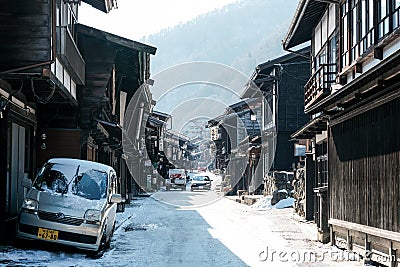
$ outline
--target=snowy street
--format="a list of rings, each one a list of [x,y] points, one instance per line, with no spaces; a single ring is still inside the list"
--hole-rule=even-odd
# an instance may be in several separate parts
[[[6,266],[363,266],[361,259],[332,247],[315,241],[316,237],[316,225],[304,221],[294,213],[292,208],[260,210],[238,203],[226,197],[215,199],[215,191],[184,192],[176,190],[168,192],[158,192],[149,197],[139,197],[127,206],[125,212],[118,214],[117,228],[111,243],[111,247],[98,259],[89,258],[83,253],[39,246],[14,247],[10,245],[0,247],[0,266]],[[212,199],[212,203],[208,205],[178,207],[164,203],[166,199],[181,199],[191,199],[195,204],[197,200]],[[356,261],[348,261],[352,256]]]

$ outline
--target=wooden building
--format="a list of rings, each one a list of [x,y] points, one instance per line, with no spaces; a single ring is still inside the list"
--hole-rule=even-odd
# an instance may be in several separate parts
[[[307,47],[266,62],[257,66],[247,85],[243,84],[244,88],[241,96],[243,100],[229,106],[223,114],[208,121],[207,127],[218,132],[217,138],[213,138],[216,147],[216,156],[215,167],[220,170],[224,170],[222,174],[230,177],[232,191],[243,190],[258,193],[268,172],[274,170],[289,170],[299,162],[300,158],[294,156],[294,144],[290,139],[291,134],[308,121],[309,116],[304,111],[303,87],[307,82],[310,71],[310,48]]]
[[[146,175],[151,175],[151,187],[146,190],[156,190],[160,189],[160,186],[164,185],[164,177],[168,177],[168,171],[169,161],[164,152],[164,139],[167,128],[168,121],[171,117],[170,115],[165,113],[153,110],[147,120],[146,127],[146,150],[148,159],[151,161],[151,168],[147,168]]]
[[[252,98],[253,97],[260,98],[263,107],[259,109],[263,115],[256,118],[260,121],[262,145],[261,155],[256,156],[261,159],[258,164],[256,173],[263,178],[267,176],[268,172],[292,170],[300,162],[300,157],[295,156],[293,143],[290,136],[295,131],[301,126],[307,122],[309,117],[304,112],[303,87],[308,79],[310,67],[310,48],[307,47],[294,52],[268,61],[257,66],[250,80],[255,86],[248,86],[242,97]],[[276,136],[273,137],[267,137],[272,134]]]
[[[345,244],[346,248],[362,252],[368,260],[391,259],[383,263],[396,267],[400,245],[399,232],[400,222],[398,212],[400,197],[398,187],[400,180],[400,144],[398,123],[400,114],[400,37],[398,39],[400,6],[399,1],[356,1],[352,0],[330,1],[309,1],[301,0],[287,34],[283,42],[283,48],[288,49],[311,40],[312,52],[311,76],[305,87],[305,112],[314,118],[293,136],[297,138],[309,138],[313,140],[315,153],[325,155],[325,159],[315,154],[315,161],[320,157],[321,164],[316,164],[316,179],[323,187],[317,186],[315,190],[320,197],[318,213],[319,229],[324,234],[329,231],[332,244]],[[317,146],[318,140],[321,145],[319,152]]]
[[[0,207],[0,239],[13,234],[15,220],[25,192],[20,185],[21,179],[25,177],[33,179],[37,171],[46,160],[53,157],[81,158],[105,163],[114,167],[117,171],[120,178],[120,190],[125,198],[128,192],[129,173],[122,150],[122,127],[125,110],[130,100],[141,85],[146,83],[149,76],[150,55],[155,53],[156,48],[149,46],[78,24],[78,15],[79,1],[2,1],[2,11],[0,17],[0,49],[2,53],[0,60],[0,95],[1,111],[0,122],[1,146],[0,157]],[[116,4],[116,0],[82,0],[104,12],[109,12]],[[151,96],[144,96],[147,102],[151,103]],[[140,93],[137,101],[142,101],[143,97]]]
[[[78,95],[79,105],[79,123],[82,134],[80,146],[82,158],[100,162],[114,167],[121,180],[121,191],[123,198],[129,201],[132,191],[136,186],[134,177],[124,158],[122,134],[125,118],[125,112],[129,106],[142,106],[148,115],[153,105],[147,82],[150,76],[150,56],[155,54],[156,48],[87,26],[78,23],[77,28],[78,46],[86,62],[85,84],[80,86]],[[140,118],[134,117],[141,122],[139,126],[144,128],[146,121],[144,117]]]
[[[43,152],[50,153],[54,151],[50,144],[57,144],[58,156],[79,157],[80,145],[79,115],[77,95],[77,86],[85,84],[85,63],[76,45],[76,26],[79,5],[78,1],[63,1],[59,0],[49,1],[5,1],[1,0],[0,29],[0,50],[2,55],[0,59],[1,97],[1,141],[0,162],[0,198],[0,239],[5,237],[7,233],[14,234],[8,229],[14,229],[13,224],[16,218],[18,209],[23,198],[24,191],[20,184],[21,178],[26,177],[33,179],[37,169],[44,162],[45,157]],[[87,0],[87,2],[106,13],[115,6],[116,1]]]
[[[260,134],[260,126],[259,122],[261,117],[260,102],[255,99],[246,99],[233,104],[227,107],[224,113],[219,116],[208,121],[207,127],[210,128],[212,140],[216,147],[216,154],[215,167],[223,176],[225,180],[225,186],[228,191],[225,193],[234,194],[239,190],[250,191],[254,192],[256,188],[253,187],[255,172],[255,166],[257,165],[261,139],[257,138]],[[212,134],[213,130],[217,134]]]

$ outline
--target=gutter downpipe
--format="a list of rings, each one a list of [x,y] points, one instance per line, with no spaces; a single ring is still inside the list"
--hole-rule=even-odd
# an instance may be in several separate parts
[[[57,39],[56,38],[56,17],[57,19],[56,11],[57,13],[56,4],[56,0],[52,0],[53,5],[52,6],[52,49],[51,62],[53,63],[55,62],[56,48]]]
[[[50,64],[54,63],[54,60],[50,60],[48,61],[47,61],[30,65],[25,66],[13,69],[0,72],[0,75],[7,74],[24,70],[38,67],[46,65],[50,65]]]

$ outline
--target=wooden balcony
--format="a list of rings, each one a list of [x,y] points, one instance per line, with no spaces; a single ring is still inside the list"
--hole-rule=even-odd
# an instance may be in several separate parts
[[[317,101],[321,99],[330,94],[331,88],[330,90],[331,84],[335,82],[336,70],[336,64],[321,64],[319,68],[315,72],[308,81],[305,86],[305,100],[304,105],[305,103],[305,109],[309,108],[312,105]]]
[[[65,68],[69,69],[69,74],[75,79],[77,84],[84,84],[85,78],[85,63],[73,39],[66,26],[61,27],[57,27],[57,53],[64,64]]]

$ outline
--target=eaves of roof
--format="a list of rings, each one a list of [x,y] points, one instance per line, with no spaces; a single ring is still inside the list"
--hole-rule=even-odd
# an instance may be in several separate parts
[[[108,41],[115,44],[126,48],[135,50],[148,53],[154,55],[156,52],[157,48],[148,45],[135,41],[122,37],[97,29],[82,24],[78,24],[77,27],[77,32],[80,34],[90,36],[97,39],[105,41]]]
[[[107,13],[112,9],[117,7],[117,1],[115,0],[81,0],[84,2],[101,11]]]
[[[300,0],[297,8],[287,33],[285,37],[282,42],[283,48],[287,50],[310,40],[312,36],[312,30],[321,19],[321,18],[329,4],[329,2],[335,3],[339,1],[333,0]]]

